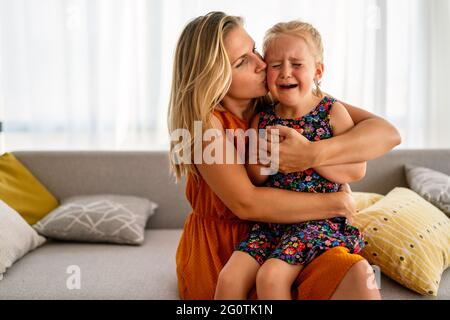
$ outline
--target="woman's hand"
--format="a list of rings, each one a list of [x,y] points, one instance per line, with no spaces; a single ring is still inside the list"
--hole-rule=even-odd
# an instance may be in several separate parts
[[[267,127],[267,151],[270,155],[270,159],[277,159],[277,163],[280,173],[288,173],[302,171],[314,167],[317,154],[316,153],[315,143],[311,142],[300,133],[303,131],[280,125]],[[271,152],[273,150],[278,150],[278,157],[274,157]],[[278,139],[272,139],[272,135],[276,136]]]
[[[347,184],[342,184],[339,191],[342,195],[342,205],[343,207],[342,212],[342,216],[343,216],[347,219],[347,223],[352,224],[353,222],[353,218],[356,213],[356,203],[352,194],[351,187]]]

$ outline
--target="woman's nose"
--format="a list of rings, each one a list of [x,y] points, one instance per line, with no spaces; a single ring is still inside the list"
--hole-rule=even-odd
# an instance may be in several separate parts
[[[257,61],[256,72],[260,72],[266,69],[267,65],[259,54],[257,54]]]

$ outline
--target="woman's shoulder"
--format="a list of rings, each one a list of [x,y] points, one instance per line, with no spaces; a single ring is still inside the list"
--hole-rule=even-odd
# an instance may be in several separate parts
[[[225,116],[223,113],[226,111],[218,110],[214,110],[212,114],[211,115],[211,124],[213,128],[223,129],[224,125],[224,122]]]
[[[215,109],[212,114],[212,118],[215,118],[215,121],[218,121],[222,125],[222,129],[246,129],[248,128],[248,124],[245,120],[241,119],[226,109],[220,106],[220,107],[215,108]]]

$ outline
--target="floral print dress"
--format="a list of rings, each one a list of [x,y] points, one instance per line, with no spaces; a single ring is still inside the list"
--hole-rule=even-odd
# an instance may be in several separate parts
[[[307,264],[326,250],[338,246],[347,247],[351,253],[359,253],[364,245],[363,236],[357,228],[347,223],[345,218],[337,217],[332,219],[320,220],[314,220],[296,224],[258,223],[254,224],[247,238],[237,246],[237,250],[249,253],[253,257],[262,265],[268,258],[275,258],[280,259],[290,264]],[[275,105],[268,106],[264,111],[260,112],[259,129],[263,129],[268,126],[281,125],[303,130],[303,134],[309,141],[315,141],[332,137],[332,128],[330,124],[330,112],[335,99],[325,96],[315,108],[307,114],[299,118],[287,119],[279,118],[275,113]],[[279,173],[270,176],[266,182],[266,186],[302,192],[311,192],[315,193],[338,192],[340,185],[324,178],[312,169],[287,174]]]

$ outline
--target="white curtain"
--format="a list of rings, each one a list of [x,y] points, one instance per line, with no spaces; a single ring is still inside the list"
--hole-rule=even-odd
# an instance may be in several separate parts
[[[403,139],[402,148],[450,148],[450,97],[447,76],[450,72],[450,0],[287,0],[278,2],[255,0],[240,1],[176,0],[0,0],[0,118],[4,117],[6,149],[167,149],[166,113],[171,79],[173,53],[177,39],[184,25],[193,18],[213,10],[218,10],[245,17],[247,30],[260,47],[265,30],[277,22],[299,18],[311,22],[322,34],[325,50],[325,72],[323,86],[326,91],[345,101],[362,107],[388,119],[400,129]]]
[[[161,17],[161,6],[159,2],[141,1],[87,0],[0,0],[1,51],[1,94],[6,133],[6,149],[15,149],[14,142],[26,148],[127,148],[127,143],[142,144],[142,148],[154,148],[159,140],[154,138],[161,130],[157,115],[165,112],[160,91],[160,79],[162,72],[160,62],[163,35],[160,31]]]

